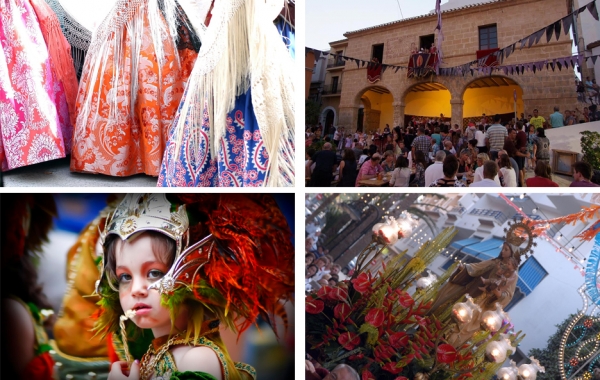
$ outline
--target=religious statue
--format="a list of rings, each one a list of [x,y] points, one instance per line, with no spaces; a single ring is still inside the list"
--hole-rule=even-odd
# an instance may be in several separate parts
[[[446,308],[448,304],[453,305],[466,294],[472,298],[474,303],[479,307],[474,313],[472,320],[467,323],[458,323],[455,329],[448,337],[448,343],[457,348],[470,339],[479,328],[481,314],[487,311],[496,309],[498,304],[501,308],[506,307],[512,299],[515,291],[518,279],[518,268],[521,256],[531,248],[533,235],[530,228],[521,222],[511,226],[498,257],[477,263],[465,264],[460,264],[447,283],[440,288],[428,313],[430,315],[440,315]],[[525,237],[529,237],[526,248],[520,247],[526,241]]]

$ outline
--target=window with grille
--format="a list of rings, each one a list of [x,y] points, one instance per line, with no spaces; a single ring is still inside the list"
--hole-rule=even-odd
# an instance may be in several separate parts
[[[531,257],[519,268],[519,276],[518,280],[517,285],[525,295],[529,295],[535,287],[537,287],[542,280],[548,275],[547,271],[543,268],[535,258]]]
[[[486,50],[491,49],[498,48],[497,26],[495,25],[491,25],[479,27],[479,50]]]

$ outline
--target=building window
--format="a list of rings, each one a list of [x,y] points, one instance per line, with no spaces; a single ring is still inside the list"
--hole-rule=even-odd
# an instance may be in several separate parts
[[[539,284],[548,274],[535,258],[531,257],[519,268],[519,276],[518,280],[517,285],[520,289],[525,295],[529,295],[535,287],[537,287]]]
[[[491,25],[479,27],[479,50],[485,50],[498,48],[497,27],[495,24]]]
[[[338,87],[339,77],[337,76],[333,77],[332,78],[332,88],[331,90],[333,94],[336,94],[338,89]]]
[[[345,62],[341,56],[342,54],[343,56],[343,51],[336,51],[337,56],[336,59],[336,63],[335,61],[336,66],[344,66],[345,64]]]
[[[379,64],[383,62],[383,58],[384,44],[378,44],[372,46],[372,54],[371,59],[376,58],[377,58]]]
[[[423,49],[427,51],[431,48],[435,41],[435,37],[434,34],[429,34],[431,35],[421,36],[419,37],[420,43],[419,45],[420,49]]]

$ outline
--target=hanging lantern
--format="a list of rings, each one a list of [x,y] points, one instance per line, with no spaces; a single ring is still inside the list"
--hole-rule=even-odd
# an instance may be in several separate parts
[[[524,364],[519,367],[518,371],[520,376],[525,380],[535,380],[538,372],[545,373],[545,368],[540,365],[539,361],[532,356],[530,364]]]
[[[502,334],[502,338],[498,341],[494,341],[490,343],[486,346],[486,354],[489,359],[496,363],[501,363],[505,361],[509,350],[515,352],[515,348],[511,346],[511,342],[506,335]]]
[[[511,360],[510,362],[511,366],[509,367],[504,367],[500,369],[497,373],[497,378],[500,380],[517,380],[518,373],[518,369],[516,366],[515,362]]]
[[[473,302],[473,300],[467,293],[466,298],[466,302],[458,303],[453,306],[452,312],[454,316],[459,322],[464,323],[470,323],[473,317],[473,313],[476,311],[481,312],[481,308]]]
[[[494,332],[498,331],[502,326],[502,324],[505,314],[502,309],[500,304],[496,302],[496,310],[490,310],[483,313],[482,317],[481,322],[485,328],[489,331]]]

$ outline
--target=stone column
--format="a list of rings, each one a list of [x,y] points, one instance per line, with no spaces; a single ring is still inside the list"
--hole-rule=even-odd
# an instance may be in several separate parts
[[[394,115],[393,120],[394,124],[392,128],[398,125],[400,126],[404,126],[405,109],[406,105],[403,101],[397,101],[393,103],[393,109]]]
[[[339,114],[338,125],[345,127],[346,131],[350,131],[355,132],[357,125],[358,111],[358,107],[339,107]]]
[[[450,102],[451,104],[452,115],[451,118],[451,125],[458,124],[462,129],[463,125],[463,113],[464,99],[452,98]]]

